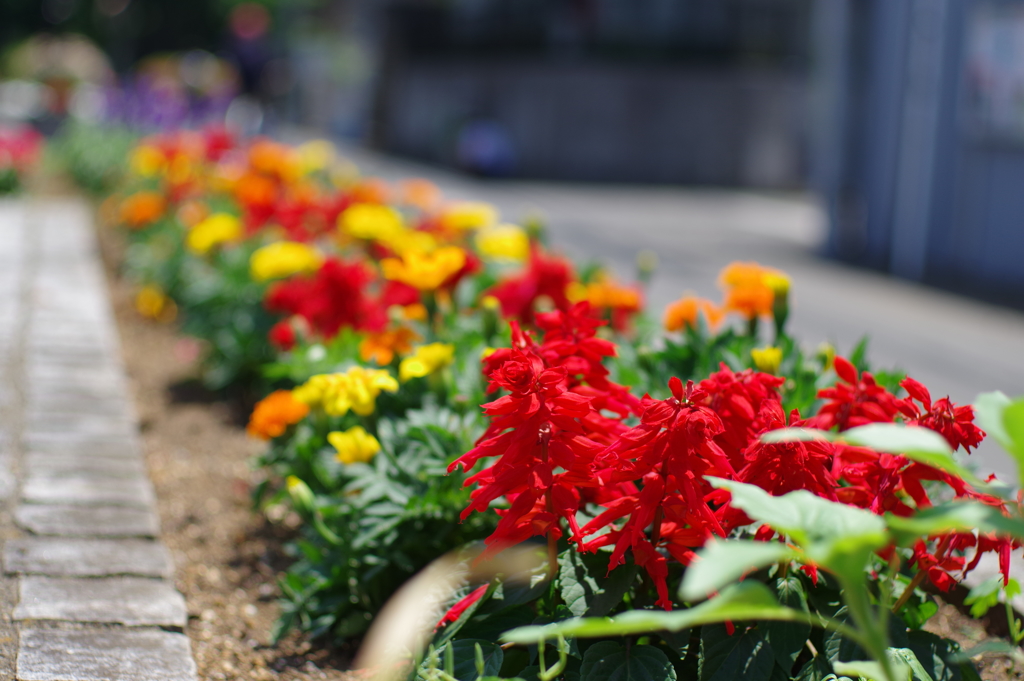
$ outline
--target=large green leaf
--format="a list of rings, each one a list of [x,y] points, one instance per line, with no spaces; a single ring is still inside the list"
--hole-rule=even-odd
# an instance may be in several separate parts
[[[800,622],[786,622],[768,621],[759,625],[766,641],[770,644],[777,663],[787,674],[787,678],[792,670],[795,660],[804,649],[811,632],[811,624]],[[800,610],[808,611],[807,600],[803,584],[797,576],[791,575],[776,580],[776,590],[783,605]]]
[[[608,554],[594,555],[584,554],[571,549],[559,556],[559,584],[562,598],[572,614],[578,617],[585,616],[603,616],[619,603],[637,575],[637,567],[632,563],[616,567],[606,578],[605,574],[608,570]]]
[[[874,423],[849,429],[840,434],[841,439],[847,443],[872,449],[876,451],[900,454],[915,452],[952,456],[952,450],[947,441],[938,433],[930,429],[919,426],[909,426],[891,423]]]
[[[1012,402],[1004,393],[996,391],[981,394],[977,397],[973,405],[976,422],[986,433],[990,437],[994,439],[1005,449],[1009,452],[1015,446],[1004,424],[1004,413],[1006,409]]]
[[[629,611],[611,618],[591,618],[573,619],[548,625],[523,627],[505,633],[501,640],[523,644],[531,644],[543,639],[553,639],[558,635],[588,638],[629,635],[657,632],[663,630],[676,631],[706,624],[733,621],[775,620],[786,621],[807,621],[807,613],[781,606],[769,589],[759,582],[750,580],[724,588],[720,595],[692,608],[670,612],[643,610]]]
[[[765,443],[771,444],[789,442],[822,441],[831,441],[835,439],[835,434],[830,432],[816,429],[797,427],[767,431],[760,436],[760,440]]]
[[[760,542],[745,540],[711,542],[699,552],[698,557],[687,569],[680,591],[681,597],[685,600],[696,600],[705,598],[711,593],[737,580],[750,570],[759,569],[773,563],[792,560],[796,557],[795,552],[785,544],[777,542]]]
[[[636,645],[625,647],[616,641],[604,641],[595,644],[587,649],[583,659],[580,677],[582,681],[676,681],[676,671],[668,657],[658,648],[648,645]]]
[[[876,515],[861,509],[823,499],[805,490],[800,490],[775,497],[756,486],[709,476],[708,481],[716,487],[728,489],[732,495],[731,504],[758,520],[791,537],[803,550],[810,561],[837,574],[842,574],[853,579],[856,572],[863,569],[867,557],[873,551],[886,545],[888,540],[884,521]]]
[[[776,661],[770,645],[756,628],[741,634],[737,633],[730,635],[723,626],[709,626],[702,629],[701,648],[700,681],[769,681]]]
[[[969,532],[976,529],[981,531],[1024,538],[1024,521],[1018,518],[1006,516],[995,507],[972,501],[952,501],[920,511],[909,517],[903,517],[887,514],[885,520],[893,536],[899,544],[906,546],[913,544],[918,538],[952,532]]]
[[[1006,448],[1016,461],[1021,488],[1024,488],[1024,397],[1015,400],[1004,409],[1003,416],[1003,426],[1012,446]]]

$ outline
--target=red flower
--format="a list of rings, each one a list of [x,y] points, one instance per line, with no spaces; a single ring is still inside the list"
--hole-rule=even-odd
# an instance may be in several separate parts
[[[735,374],[726,364],[722,363],[719,371],[700,383],[697,388],[708,395],[706,403],[723,421],[724,430],[716,439],[737,470],[745,465],[744,451],[753,440],[770,425],[760,415],[768,403],[777,405],[779,414],[782,410],[780,397],[778,390],[786,379],[750,369]],[[780,420],[772,416],[773,421]]]
[[[269,333],[269,339],[272,344],[281,350],[288,351],[294,347],[297,341],[297,335],[292,325],[289,320],[282,320],[273,325]]]
[[[362,330],[376,330],[382,317],[374,314],[376,308],[364,293],[373,276],[370,270],[360,263],[350,264],[335,258],[329,258],[312,277],[300,276],[276,284],[268,290],[264,303],[269,311],[297,315],[305,319],[314,331],[327,339],[332,338],[343,326]]]
[[[609,545],[615,546],[609,561],[609,570],[621,563],[627,549],[632,550],[636,562],[647,570],[659,593],[658,605],[667,609],[671,607],[666,581],[667,568],[660,547],[685,564],[692,558],[694,548],[702,546],[710,535],[726,536],[726,531],[706,500],[714,491],[704,478],[709,475],[735,478],[735,473],[726,456],[714,439],[724,428],[721,420],[712,410],[702,405],[707,395],[695,390],[691,381],[684,389],[678,377],[668,381],[673,397],[666,400],[649,402],[639,425],[627,431],[595,461],[597,478],[606,484],[641,479],[644,486],[635,494],[625,495],[605,505],[605,510],[581,530],[584,537],[611,526],[608,532],[587,543],[584,548],[590,550]],[[612,525],[625,518],[621,526]]]
[[[837,501],[836,489],[838,485],[831,473],[835,445],[825,441],[789,442],[772,444],[762,443],[755,434],[751,439],[751,443],[742,453],[746,463],[737,476],[740,481],[757,485],[776,497],[802,488],[828,500]],[[765,422],[767,431],[786,427],[786,419],[780,403],[772,400],[766,400],[762,404],[759,420]]]
[[[435,626],[434,630],[435,632],[442,627],[454,622],[458,620],[467,609],[482,598],[489,587],[489,584],[484,584],[474,590],[454,604],[442,617]]]
[[[984,432],[974,424],[974,413],[971,405],[957,406],[946,397],[932,403],[930,393],[924,385],[907,376],[900,384],[908,393],[908,397],[900,403],[901,410],[908,419],[908,423],[925,427],[940,433],[954,450],[962,448],[969,453],[972,447],[977,447],[985,436]],[[914,400],[921,403],[921,408],[915,404]]]
[[[883,387],[878,385],[872,375],[865,370],[858,379],[857,369],[847,360],[838,356],[834,359],[834,366],[840,380],[835,386],[819,391],[818,397],[827,400],[816,416],[809,418],[804,422],[807,427],[828,430],[834,427],[840,431],[874,422],[893,422],[900,409],[900,401]]]
[[[486,293],[499,299],[504,317],[532,324],[538,300],[545,296],[555,308],[562,311],[568,311],[572,305],[566,294],[566,290],[575,277],[571,263],[564,259],[544,253],[543,249],[537,244],[532,244],[529,263],[526,271],[501,281]]]

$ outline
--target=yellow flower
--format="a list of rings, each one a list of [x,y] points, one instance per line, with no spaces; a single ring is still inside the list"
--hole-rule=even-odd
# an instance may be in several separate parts
[[[327,414],[333,416],[342,416],[350,410],[361,416],[367,416],[375,411],[375,401],[381,391],[394,392],[398,390],[398,382],[385,370],[372,370],[357,366],[342,373],[322,374],[311,377],[307,382],[292,391],[293,397],[312,408],[320,408]]]
[[[135,298],[135,308],[144,317],[160,321],[173,321],[177,314],[177,308],[174,302],[167,297],[158,287],[151,285],[146,285],[139,290]]]
[[[334,163],[337,157],[337,152],[335,146],[327,140],[312,140],[299,145],[296,150],[302,174],[306,174],[327,169]]]
[[[517,226],[509,224],[505,224],[481,231],[476,238],[477,247],[481,254],[492,259],[500,259],[516,261],[525,261],[529,255],[529,238],[525,231]]]
[[[466,261],[466,252],[457,246],[445,246],[431,252],[419,251],[409,251],[402,253],[401,258],[386,258],[380,262],[385,278],[402,282],[421,290],[432,290],[437,288],[451,276],[463,268]]]
[[[141,144],[132,151],[129,162],[131,170],[136,174],[143,177],[154,177],[162,172],[167,162],[165,155],[160,149],[152,145],[146,144]]]
[[[285,277],[302,272],[315,272],[323,262],[323,258],[317,250],[303,243],[287,241],[279,241],[264,246],[255,251],[250,258],[250,274],[255,281],[263,281]]]
[[[442,343],[433,343],[417,347],[414,354],[402,360],[399,366],[399,378],[402,383],[414,378],[425,377],[452,363],[454,358],[454,345]]]
[[[448,229],[458,231],[474,230],[492,226],[497,224],[499,215],[495,207],[489,204],[480,202],[457,202],[447,207],[441,217],[442,225]]]
[[[401,214],[393,208],[383,205],[363,203],[356,203],[351,206],[341,213],[338,219],[339,228],[348,235],[358,238],[386,241],[396,238],[406,231]]]
[[[190,229],[187,236],[186,243],[189,249],[198,254],[205,254],[218,244],[239,240],[243,234],[242,224],[238,218],[226,213],[215,213],[200,222]]]
[[[757,369],[762,372],[777,375],[778,373],[782,358],[782,351],[779,347],[770,346],[763,348],[756,348],[751,350],[751,355]]]
[[[368,433],[360,426],[356,426],[346,431],[335,431],[328,433],[327,440],[337,450],[336,459],[343,464],[362,463],[369,462],[381,448],[379,441],[372,435]]]

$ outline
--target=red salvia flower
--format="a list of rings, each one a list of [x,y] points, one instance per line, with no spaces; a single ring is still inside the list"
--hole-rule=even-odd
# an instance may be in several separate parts
[[[503,315],[507,318],[519,320],[525,323],[532,323],[538,299],[545,296],[557,310],[568,311],[572,305],[566,294],[566,290],[571,282],[575,280],[575,274],[570,261],[545,253],[539,245],[534,242],[531,246],[530,258],[527,268],[523,273],[502,280],[486,293],[500,300]]]
[[[819,391],[818,397],[827,400],[816,415],[804,421],[807,427],[828,430],[835,428],[840,431],[874,422],[893,422],[900,410],[900,401],[883,387],[877,384],[873,376],[865,371],[859,377],[856,369],[847,359],[837,356],[834,361],[834,368],[840,380],[835,386]]]
[[[931,396],[926,387],[908,376],[899,384],[908,392],[908,397],[901,401],[900,408],[910,424],[919,425],[940,433],[954,450],[961,447],[970,454],[971,448],[976,448],[985,436],[984,432],[974,424],[974,412],[970,405],[957,406],[946,397],[932,403]],[[920,408],[914,401],[921,402]]]
[[[781,414],[781,399],[778,390],[786,379],[749,369],[736,373],[723,363],[718,371],[700,383],[697,388],[708,395],[706,403],[723,421],[724,430],[716,439],[737,470],[745,465],[744,451],[753,440],[770,425],[761,417],[763,407],[768,403],[776,404]]]

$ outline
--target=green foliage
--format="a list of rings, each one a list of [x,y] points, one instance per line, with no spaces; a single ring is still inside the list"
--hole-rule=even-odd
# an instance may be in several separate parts
[[[121,183],[127,170],[130,151],[138,139],[138,134],[126,128],[106,126],[82,122],[75,119],[69,119],[47,146],[47,164],[66,173],[80,189],[95,196],[102,196],[111,192]]]

